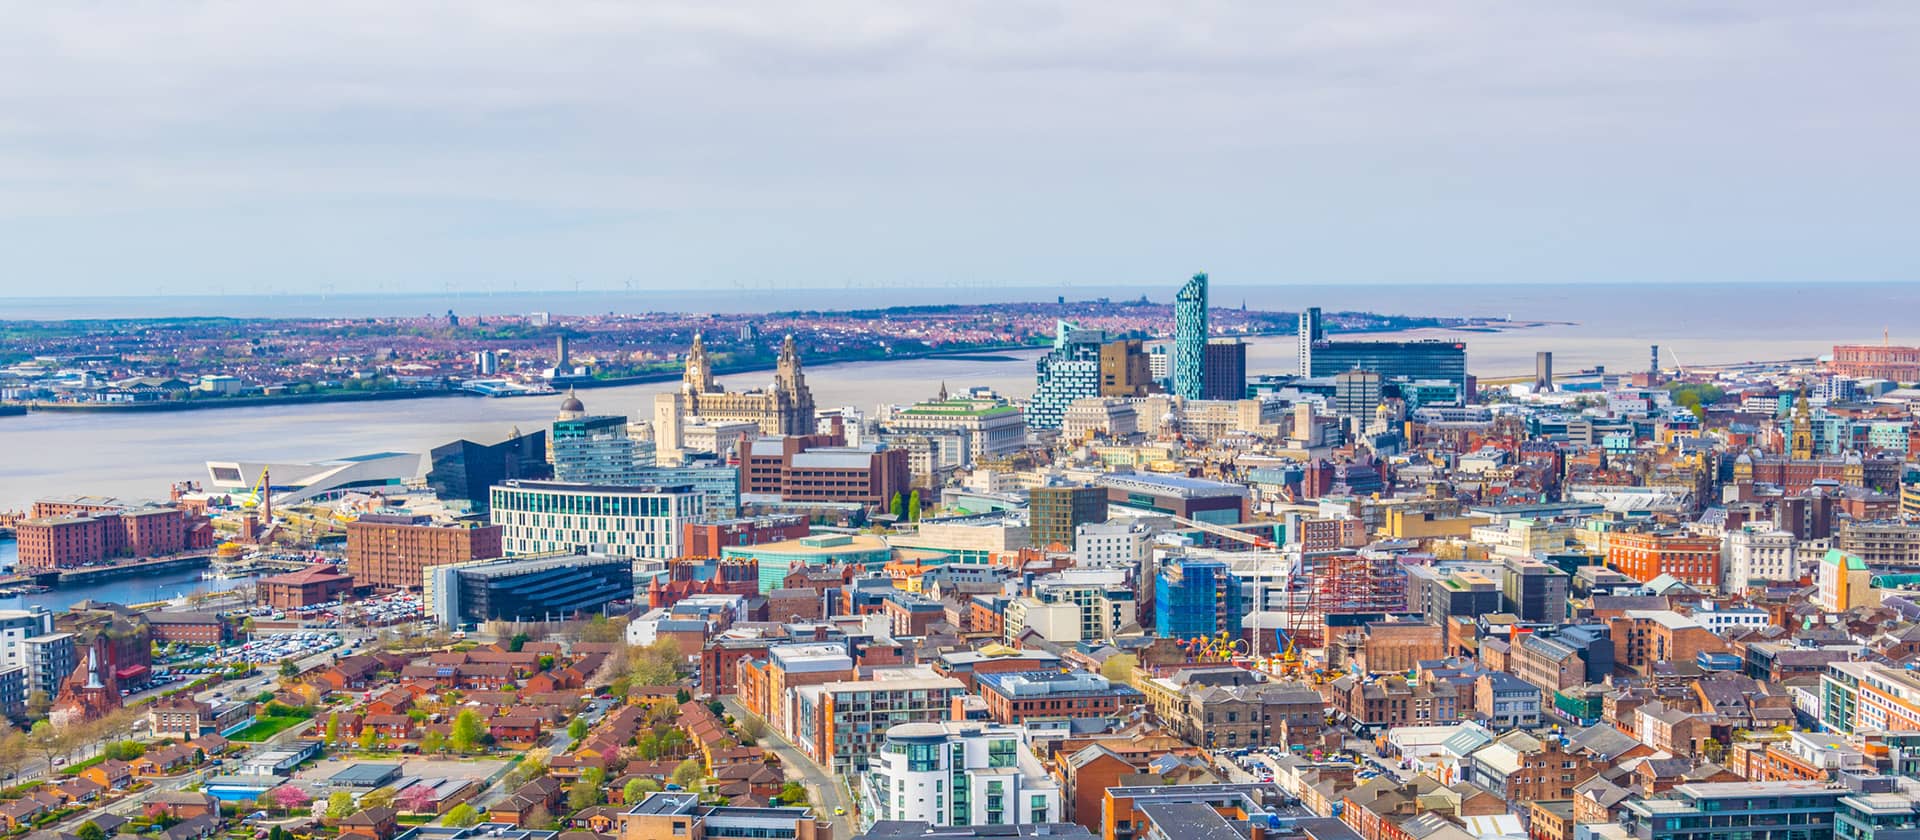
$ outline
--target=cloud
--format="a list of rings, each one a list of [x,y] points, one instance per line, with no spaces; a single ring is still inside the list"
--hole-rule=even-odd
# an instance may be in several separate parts
[[[373,288],[339,253],[398,267],[380,288],[406,287],[407,273],[533,286],[557,271],[615,287],[641,265],[672,273],[643,283],[697,283],[701,271],[824,280],[922,273],[1145,281],[1199,262],[1252,274],[1319,279],[1794,279],[1822,266],[1847,279],[1901,278],[1914,267],[1887,220],[1912,183],[1918,7],[1902,3],[1535,3],[1027,2],[285,2],[0,3],[0,246],[16,255],[0,294],[55,286],[121,291],[206,277],[294,290],[315,282]]]

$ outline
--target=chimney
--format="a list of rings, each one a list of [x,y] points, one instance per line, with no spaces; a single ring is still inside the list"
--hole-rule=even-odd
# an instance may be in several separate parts
[[[1250,829],[1249,840],[1265,840],[1266,834],[1266,826],[1263,822],[1253,819],[1250,823]]]

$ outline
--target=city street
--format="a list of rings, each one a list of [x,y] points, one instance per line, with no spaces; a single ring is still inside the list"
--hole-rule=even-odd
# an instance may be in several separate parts
[[[816,816],[833,822],[835,837],[852,837],[857,833],[852,830],[853,816],[848,798],[838,779],[822,769],[782,736],[768,728],[758,745],[771,751],[780,758],[782,766],[789,779],[798,781],[806,788]],[[753,716],[740,706],[736,697],[729,695],[719,698],[725,710],[737,720],[743,720]],[[841,815],[836,815],[835,811],[846,811]]]

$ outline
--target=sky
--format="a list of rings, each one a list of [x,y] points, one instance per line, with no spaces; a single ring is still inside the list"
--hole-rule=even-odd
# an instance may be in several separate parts
[[[0,1],[0,296],[659,288],[1111,284],[1166,285],[1201,267],[1232,284],[1912,281],[1920,276],[1920,252],[1910,246],[1920,83],[1920,5],[1909,2],[1472,2],[1139,2],[1135,0],[847,2],[380,0],[63,3]]]

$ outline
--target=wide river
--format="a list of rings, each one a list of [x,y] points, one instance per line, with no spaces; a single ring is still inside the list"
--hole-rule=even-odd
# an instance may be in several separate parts
[[[1490,332],[1420,332],[1467,342],[1469,369],[1482,378],[1531,373],[1535,351],[1554,351],[1557,370],[1566,372],[1601,364],[1612,370],[1643,370],[1650,342],[1661,345],[1664,366],[1819,356],[1838,343],[1878,341],[1890,315],[1920,308],[1920,291],[1892,284],[1794,287],[1679,286],[1675,287],[1472,287],[1453,297],[1425,287],[1416,295],[1384,295],[1380,287],[1356,286],[1317,294],[1307,302],[1336,309],[1495,316],[1580,323]],[[382,451],[422,451],[460,437],[493,442],[515,427],[531,431],[552,420],[559,399],[448,397],[383,402],[260,407],[137,414],[42,413],[0,420],[0,510],[22,509],[40,495],[84,493],[163,499],[171,481],[204,478],[207,459],[316,460]],[[1013,398],[1031,395],[1037,350],[991,354],[995,359],[932,359],[808,366],[807,379],[821,408],[853,406],[870,413],[880,403],[904,403],[933,396],[943,382],[952,390],[985,385]],[[664,383],[583,391],[590,412],[650,416],[652,396],[674,385]],[[1295,340],[1290,336],[1253,340],[1249,353],[1249,373],[1291,373],[1295,366]],[[1277,287],[1247,296],[1254,307],[1288,310],[1303,302],[1297,292]],[[1892,322],[1894,342],[1920,343],[1911,319]],[[765,385],[770,372],[723,377],[734,388]],[[1215,306],[1237,305],[1239,300],[1216,294]]]

